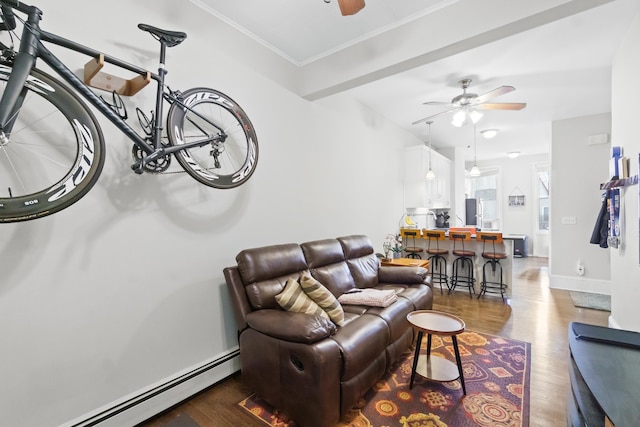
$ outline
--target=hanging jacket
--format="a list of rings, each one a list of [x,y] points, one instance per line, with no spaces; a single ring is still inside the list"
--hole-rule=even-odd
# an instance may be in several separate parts
[[[598,244],[602,248],[608,248],[607,240],[609,232],[609,215],[608,202],[609,200],[607,191],[607,197],[604,197],[596,222],[590,241],[591,244]]]

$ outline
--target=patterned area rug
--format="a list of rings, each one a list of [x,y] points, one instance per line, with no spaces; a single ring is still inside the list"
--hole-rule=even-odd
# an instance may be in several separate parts
[[[481,333],[467,331],[457,336],[463,367],[467,395],[463,396],[459,380],[443,383],[433,382],[416,374],[413,389],[409,390],[409,384],[413,359],[413,351],[406,353],[370,391],[366,393],[359,403],[336,427],[465,427],[478,426],[529,427],[529,390],[531,347],[529,343]],[[282,413],[255,395],[251,395],[238,404],[268,426],[279,427],[296,427],[295,423]],[[450,337],[440,337],[432,335],[432,356],[443,357],[455,363],[455,356]],[[425,357],[424,347],[420,357]],[[425,336],[423,348],[427,341]]]

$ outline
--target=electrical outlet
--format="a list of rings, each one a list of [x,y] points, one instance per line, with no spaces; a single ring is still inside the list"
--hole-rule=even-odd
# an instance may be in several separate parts
[[[577,218],[574,216],[565,216],[561,218],[561,220],[563,225],[575,225],[577,222]]]
[[[585,269],[584,265],[581,260],[579,260],[577,266],[577,274],[581,276],[584,275],[585,271]]]

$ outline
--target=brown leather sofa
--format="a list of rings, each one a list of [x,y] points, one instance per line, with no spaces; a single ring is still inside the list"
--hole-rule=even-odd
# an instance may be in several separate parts
[[[405,317],[413,310],[431,309],[433,296],[426,269],[418,267],[382,267],[367,236],[349,236],[297,244],[284,244],[244,250],[236,256],[237,265],[224,270],[238,328],[242,379],[259,396],[303,426],[333,427],[357,402],[360,397],[370,388],[413,342],[414,333]],[[345,323],[339,327],[324,317],[285,311],[276,303],[275,296],[283,290],[287,279],[298,276],[306,270],[337,297],[351,288],[394,289],[399,299],[385,308],[343,304]]]

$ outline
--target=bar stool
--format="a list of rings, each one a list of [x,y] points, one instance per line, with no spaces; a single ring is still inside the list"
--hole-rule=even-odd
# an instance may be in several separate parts
[[[449,237],[454,243],[452,254],[458,257],[452,263],[452,275],[450,279],[451,286],[449,288],[449,295],[458,285],[468,288],[470,299],[475,291],[474,285],[475,283],[473,258],[477,254],[473,251],[465,249],[465,242],[471,241],[471,233],[468,231],[453,231],[449,230]],[[456,246],[459,242],[462,248],[460,249]]]
[[[502,233],[490,232],[478,232],[475,240],[482,241],[483,245],[482,253],[482,257],[487,260],[483,266],[483,275],[481,285],[481,289],[478,295],[478,298],[488,292],[497,292],[499,289],[503,302],[504,300],[504,293],[507,287],[507,286],[503,281],[503,270],[499,260],[507,258],[507,254],[503,252],[496,252],[496,245],[503,244]],[[488,281],[486,269],[490,263],[492,270],[492,277],[494,281]],[[486,251],[485,244],[490,241],[492,246],[491,251]],[[496,281],[498,275],[496,272],[497,267],[499,268],[499,281]]]
[[[405,247],[404,251],[407,253],[406,258],[421,259],[419,253],[423,252],[423,248],[417,247],[415,242],[416,238],[421,238],[421,231],[417,229],[408,229],[402,228],[401,231],[402,240]],[[411,239],[411,243],[409,245],[409,239]]]
[[[432,284],[439,284],[441,293],[443,294],[442,284],[444,283],[448,290],[449,288],[448,280],[446,272],[446,260],[445,255],[449,254],[449,250],[439,248],[439,241],[445,240],[445,232],[442,230],[431,230],[423,229],[423,239],[428,239],[428,245],[425,251],[429,256],[428,258],[431,272]],[[435,241],[435,247],[431,246]]]

